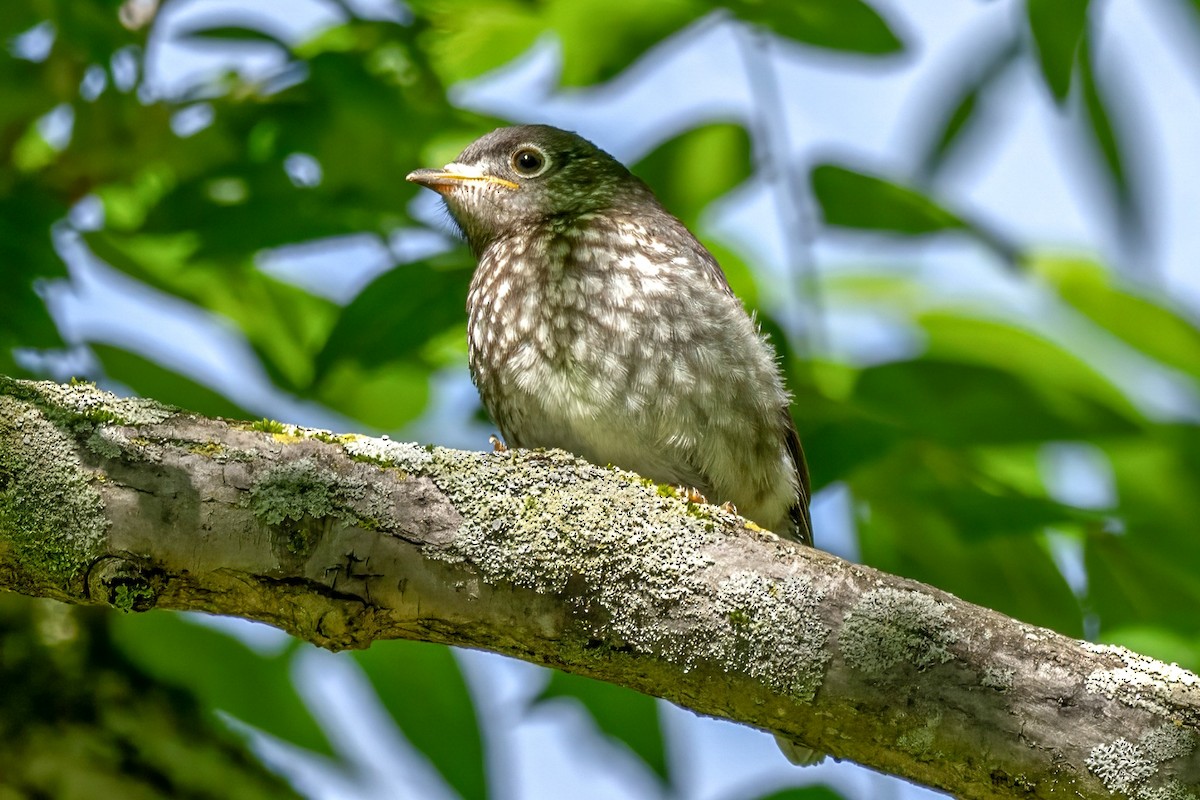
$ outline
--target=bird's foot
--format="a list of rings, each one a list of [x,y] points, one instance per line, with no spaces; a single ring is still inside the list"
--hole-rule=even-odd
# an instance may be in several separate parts
[[[741,516],[736,506],[730,501],[726,501],[720,505],[721,510],[732,514],[736,516]]]
[[[674,487],[677,495],[682,499],[689,503],[696,504],[707,504],[708,500],[697,488],[680,484]]]
[[[489,435],[489,441],[492,446],[494,453],[506,453],[509,449],[503,440],[496,434]]]

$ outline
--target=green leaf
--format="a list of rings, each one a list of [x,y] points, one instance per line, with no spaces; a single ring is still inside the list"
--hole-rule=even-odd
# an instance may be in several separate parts
[[[1101,632],[1137,625],[1153,625],[1176,634],[1191,637],[1200,636],[1200,619],[1194,611],[1200,607],[1200,577],[1196,569],[1196,554],[1166,546],[1166,542],[1151,542],[1144,533],[1124,537],[1099,533],[1088,538],[1085,548],[1085,561],[1088,577],[1088,599],[1101,620]],[[1177,541],[1179,537],[1170,535],[1169,541]]]
[[[393,362],[377,368],[366,368],[351,361],[342,361],[320,377],[312,395],[327,406],[376,430],[393,431],[418,417],[425,408],[429,398],[429,380],[431,369],[427,366],[410,362]]]
[[[931,502],[939,503],[945,514],[962,525],[963,536],[967,538],[982,538],[999,535],[1036,533],[1052,525],[1069,523],[1081,517],[1096,517],[1043,497],[1031,497],[989,480],[984,476],[964,475],[962,481],[943,481],[941,485],[924,493]]]
[[[32,123],[54,108],[58,102],[69,99],[52,90],[46,85],[45,72],[42,65],[10,57],[6,51],[5,58],[0,59],[0,129],[6,130],[6,136],[13,137],[15,131],[28,129]],[[10,166],[12,153],[0,150],[0,164],[6,168]],[[6,8],[12,4],[4,3],[0,8]]]
[[[1106,630],[1100,640],[1106,643],[1121,645],[1134,651],[1168,663],[1176,663],[1194,672],[1200,669],[1200,637],[1187,637],[1181,636],[1167,629],[1150,625],[1132,625]]]
[[[448,83],[473,78],[512,61],[545,35],[553,34],[561,44],[562,60],[561,84],[579,86],[605,81],[621,72],[649,49],[702,15],[706,9],[698,0],[662,0],[650,4],[636,0],[548,0],[539,4],[507,0],[480,5],[472,0],[419,0],[411,4],[416,12],[429,21],[425,41],[444,80]]]
[[[536,6],[516,0],[499,0],[485,4],[479,4],[470,0],[414,0],[411,6],[428,28],[423,35],[423,46],[430,54],[443,80],[448,84],[476,77],[511,61],[530,47],[547,30]]]
[[[962,488],[962,481],[949,474],[947,469],[964,462],[959,452],[913,442],[893,448],[886,458],[859,470],[849,483],[858,513],[859,540],[864,562],[879,569],[934,585],[972,602],[992,608],[1032,624],[1047,626],[1072,637],[1083,634],[1083,618],[1079,602],[1063,579],[1045,546],[1034,535],[994,535],[1006,523],[992,519],[993,535],[979,536],[970,526],[980,524],[983,514],[1006,514],[1003,503],[995,503],[986,510],[976,505],[982,491],[973,488],[976,497],[957,503],[944,501]]]
[[[1063,299],[1109,333],[1149,356],[1169,366],[1200,378],[1200,324],[1186,316],[1182,309],[1173,309],[1169,298],[1151,298],[1120,287],[1117,278],[1108,270],[1096,263],[1079,259],[1045,257],[1033,260],[1030,265],[1033,272],[1049,282]]]
[[[269,20],[253,20],[247,19],[241,24],[230,24],[206,26],[200,25],[185,28],[176,35],[181,39],[188,39],[224,42],[245,42],[269,44],[290,52],[288,43],[260,27],[259,22],[269,27]]]
[[[250,252],[234,256],[235,262],[199,257],[199,235],[185,227],[173,235],[123,235],[103,231],[91,234],[85,239],[95,255],[110,265],[154,287],[233,320],[262,359],[264,366],[276,381],[293,390],[311,387],[313,379],[313,356],[323,344],[339,310],[333,303],[266,275],[253,265]]]
[[[905,437],[898,427],[871,419],[859,410],[846,408],[831,414],[817,414],[813,402],[801,406],[795,415],[803,446],[809,457],[812,485],[815,492],[834,482],[851,478],[855,471],[885,456],[889,450]]]
[[[1027,18],[1036,48],[1042,74],[1047,86],[1060,104],[1064,102],[1070,89],[1072,72],[1076,64],[1080,44],[1084,36],[1089,0],[1026,0]]]
[[[931,357],[882,365],[863,370],[854,392],[853,403],[871,419],[892,425],[912,436],[920,436],[955,445],[1004,444],[1061,439],[1084,439],[1101,434],[1130,433],[1136,430],[1129,420],[1089,395],[1055,390],[998,368]]]
[[[1200,635],[1200,618],[1194,612],[1200,605],[1200,539],[1195,534],[1195,520],[1200,518],[1200,494],[1194,490],[1200,483],[1200,427],[1192,423],[1157,424],[1145,437],[1102,444],[1110,460],[1120,504],[1120,524],[1111,526],[1118,534],[1095,528],[1085,540],[1085,562],[1088,572],[1088,600],[1100,619],[1101,633],[1133,626],[1156,626],[1175,635],[1193,639]]]
[[[184,615],[166,611],[114,616],[111,623],[113,641],[131,661],[158,680],[189,690],[208,708],[223,711],[286,742],[332,757],[334,753],[324,733],[295,689],[290,676],[293,647],[274,655],[261,655],[226,634],[188,621]]]
[[[785,3],[765,3],[760,0],[730,0],[713,5],[726,7],[742,20],[768,28],[778,35],[809,44],[831,49],[874,55],[888,55],[903,52],[904,45],[881,16],[869,5],[861,0],[791,0]]]
[[[11,351],[15,347],[57,348],[63,346],[59,333],[37,288],[39,282],[66,277],[66,267],[54,250],[51,240],[51,224],[67,211],[41,187],[22,179],[14,188],[13,194],[7,197],[0,191],[0,261],[4,270],[4,288],[0,293],[0,373],[13,374],[25,371],[17,367]],[[0,187],[5,182],[0,175]]]
[[[889,468],[897,473],[894,477],[906,496],[917,498],[954,523],[961,539],[973,540],[1002,535],[1038,533],[1048,525],[1074,523],[1080,520],[1098,521],[1098,515],[1060,504],[1049,498],[1036,471],[1036,446],[991,446],[984,448],[949,447],[911,439],[895,446],[895,451],[875,460],[864,468],[868,472]]]
[[[619,75],[649,50],[704,14],[704,6],[696,0],[657,0],[651,3],[640,0],[551,0],[545,4],[550,27],[557,35],[562,45],[563,63],[560,79],[563,86],[584,86],[605,81]]]
[[[1145,228],[1144,210],[1140,206],[1132,181],[1131,168],[1137,161],[1129,157],[1130,151],[1122,140],[1121,132],[1116,123],[1121,119],[1110,110],[1111,103],[1098,83],[1099,77],[1095,71],[1093,48],[1085,47],[1086,56],[1081,63],[1082,90],[1087,121],[1094,141],[1100,152],[1102,166],[1107,175],[1111,191],[1116,202],[1124,234],[1142,236]]]
[[[459,328],[465,332],[466,314],[466,297],[474,266],[466,249],[458,248],[450,252],[396,267],[380,275],[359,293],[351,303],[344,307],[316,360],[318,377],[323,378],[338,364],[349,363],[376,369],[393,362],[417,359],[427,344],[448,329]]]
[[[178,373],[125,349],[93,343],[89,346],[100,361],[106,376],[127,386],[141,396],[150,398],[208,416],[219,416],[235,419],[248,419],[253,415],[229,400],[223,395]]]
[[[714,201],[723,196],[749,178],[753,170],[750,136],[740,124],[721,123],[706,125],[686,132],[663,143],[633,166],[632,171],[649,184],[665,207],[692,229],[696,228],[701,212]]]
[[[928,143],[921,150],[919,174],[927,181],[936,174],[966,132],[972,129],[980,101],[997,79],[1006,74],[1020,52],[1017,42],[1007,41],[984,59],[974,52],[965,60],[961,70],[947,70],[944,77],[954,80],[953,88],[948,90],[943,81],[931,86],[929,104],[934,108],[923,115],[928,124],[926,136]]]
[[[813,191],[821,207],[825,222],[830,225],[866,230],[883,231],[908,235],[924,235],[952,230],[967,230],[968,226],[963,220],[919,192],[886,180],[832,164],[820,164],[813,169],[811,177]]]
[[[1021,379],[1029,389],[1041,396],[1046,409],[1065,418],[1074,418],[1075,422],[1064,428],[1057,438],[1089,438],[1066,435],[1072,430],[1096,433],[1138,433],[1145,423],[1144,418],[1119,388],[1079,356],[1064,347],[1037,334],[1006,323],[970,317],[955,313],[933,311],[920,314],[919,322],[928,339],[928,358],[994,367]],[[954,391],[969,390],[966,386],[948,384],[943,398],[954,398]],[[1024,414],[1024,406],[1010,406]]]
[[[668,764],[659,719],[657,704],[654,698],[616,685],[554,670],[547,686],[534,702],[540,703],[562,698],[569,698],[581,704],[586,709],[602,732],[625,745],[644,762],[666,784],[670,783]]]
[[[397,640],[377,642],[368,650],[355,652],[353,656],[366,673],[381,701],[408,740],[430,760],[450,786],[465,800],[481,800],[489,795],[482,737],[467,685],[452,651],[443,645]]]

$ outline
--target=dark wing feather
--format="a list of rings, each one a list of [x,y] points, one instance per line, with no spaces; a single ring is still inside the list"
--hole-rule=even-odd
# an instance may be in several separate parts
[[[785,407],[781,410],[784,417],[785,438],[787,449],[796,468],[799,488],[796,504],[788,511],[793,524],[795,537],[804,544],[813,546],[813,534],[809,506],[811,491],[809,472],[803,450],[789,409]],[[677,232],[692,245],[692,252],[705,264],[708,277],[722,290],[731,297],[735,296],[722,269],[716,259],[691,233],[684,225],[671,215],[666,214],[677,227]]]
[[[799,489],[796,503],[790,510],[790,515],[795,527],[798,540],[810,546],[814,544],[812,525],[809,508],[811,489],[808,467],[795,425],[788,408],[784,407],[782,411],[784,417],[785,437],[788,452],[796,466]]]

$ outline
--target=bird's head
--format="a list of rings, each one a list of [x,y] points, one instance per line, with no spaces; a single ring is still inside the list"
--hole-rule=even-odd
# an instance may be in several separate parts
[[[559,217],[568,222],[572,216],[609,208],[623,192],[644,190],[644,186],[616,159],[575,133],[541,124],[500,128],[476,140],[451,163],[440,169],[421,169],[408,174],[407,179],[438,192],[473,249],[479,253],[493,240],[507,234],[514,234]]]

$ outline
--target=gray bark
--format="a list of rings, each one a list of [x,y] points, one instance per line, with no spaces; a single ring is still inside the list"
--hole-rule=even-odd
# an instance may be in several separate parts
[[[631,473],[595,467],[558,451],[464,452],[298,428],[203,418],[143,400],[119,399],[93,387],[0,380],[0,586],[28,594],[139,611],[155,607],[198,610],[264,621],[325,648],[358,648],[382,638],[410,638],[485,649],[638,689],[697,711],[775,732],[832,754],[967,798],[1119,797],[1176,800],[1200,797],[1200,679],[1186,671],[1116,647],[1088,644],[1013,620],[935,589],[783,540],[719,509],[689,504]]]

